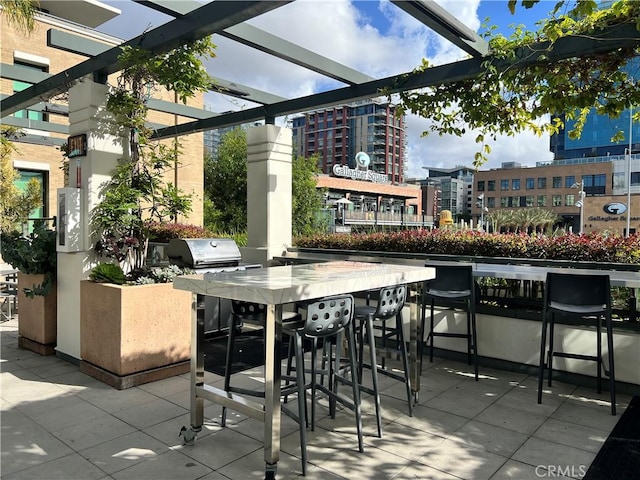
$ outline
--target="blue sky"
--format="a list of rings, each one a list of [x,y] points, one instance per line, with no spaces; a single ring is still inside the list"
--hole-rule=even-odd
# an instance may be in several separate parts
[[[251,20],[255,26],[377,78],[398,74],[411,70],[425,58],[432,64],[448,63],[465,57],[465,53],[449,43],[386,0],[298,0]],[[257,52],[222,37],[214,36],[218,57],[208,62],[208,71],[215,76],[287,97],[307,95],[342,85],[307,70]],[[424,176],[424,166],[441,167],[470,166],[477,147],[473,141],[477,133],[471,132],[464,137],[421,136],[427,128],[430,120],[409,115],[406,120],[408,143],[407,158],[408,176]],[[438,0],[439,4],[469,28],[479,32],[486,17],[490,17],[489,24],[498,26],[501,34],[510,36],[510,24],[523,24],[534,30],[536,21],[547,17],[556,0],[543,0],[528,10],[518,5],[515,16],[509,12],[506,0]],[[127,0],[102,0],[122,10],[122,15],[98,28],[104,32],[127,40],[167,22],[170,18]],[[531,134],[524,134],[516,138],[501,138],[492,145],[493,152],[486,167],[500,167],[502,162],[514,161],[526,165],[535,165],[536,161],[551,160],[548,138],[538,138]],[[214,112],[250,108],[253,104],[215,94],[208,94],[205,100]]]

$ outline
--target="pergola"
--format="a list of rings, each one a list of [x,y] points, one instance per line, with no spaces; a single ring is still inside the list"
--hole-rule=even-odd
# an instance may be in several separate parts
[[[162,139],[229,126],[264,120],[266,124],[247,134],[247,187],[251,194],[247,201],[248,246],[242,253],[244,262],[265,264],[291,243],[291,131],[286,138],[275,125],[276,118],[377,96],[382,92],[393,93],[475,78],[490,66],[502,70],[540,62],[556,62],[568,58],[640,46],[640,31],[632,24],[608,27],[587,37],[576,35],[563,38],[552,45],[542,42],[523,49],[510,59],[499,59],[492,56],[485,41],[431,0],[391,0],[392,4],[406,12],[466,52],[469,58],[418,72],[410,71],[383,78],[374,78],[246,23],[250,19],[278,9],[291,2],[270,0],[236,1],[215,0],[205,4],[184,0],[136,0],[139,4],[175,17],[171,21],[123,43],[158,53],[164,53],[191,41],[217,34],[279,59],[315,72],[335,81],[339,86],[322,92],[295,98],[287,98],[220,78],[214,78],[212,90],[255,103],[256,107],[218,114],[201,109],[152,99],[148,104],[151,109],[189,119],[172,126],[156,127],[156,137]],[[51,30],[48,34],[48,45],[90,57],[70,68],[52,76],[44,74],[31,87],[0,100],[3,124],[22,126],[11,114],[23,109],[49,109],[62,114],[70,112],[67,106],[50,103],[54,97],[71,89],[69,103],[77,132],[80,125],[90,136],[96,121],[87,105],[99,105],[105,98],[107,77],[124,67],[118,62],[121,46],[110,48],[64,32]],[[74,189],[77,200],[78,249],[58,251],[58,296],[57,355],[80,360],[80,285],[95,264],[95,256],[90,255],[88,221],[92,209],[98,200],[97,186],[108,176],[108,169],[122,153],[116,151],[105,141],[97,142],[83,161],[82,170],[84,188]],[[39,121],[35,128],[63,133],[65,126]],[[266,465],[275,465],[278,459],[278,448],[265,450]],[[24,74],[19,66],[3,65],[10,77]],[[274,438],[277,446],[279,432],[271,431],[271,442]]]
[[[543,42],[521,50],[513,59],[503,60],[493,58],[485,41],[432,0],[391,0],[392,4],[406,12],[466,52],[470,58],[431,68],[421,73],[410,71],[383,78],[374,78],[253,26],[245,21],[287,5],[290,1],[212,1],[206,4],[185,0],[133,0],[138,3],[174,17],[174,20],[127,41],[122,45],[133,45],[155,52],[162,53],[193,40],[214,34],[218,34],[270,55],[321,74],[345,85],[319,93],[295,98],[287,98],[215,77],[212,90],[255,103],[256,107],[218,114],[196,108],[154,100],[149,101],[151,109],[194,119],[177,125],[158,128],[156,135],[159,139],[261,120],[272,125],[277,117],[377,96],[382,92],[393,93],[478,77],[486,67],[485,62],[490,62],[499,70],[539,62],[542,56],[553,62],[568,58],[640,45],[640,34],[634,25],[614,26],[588,37],[575,35],[563,38],[551,46]],[[94,81],[105,83],[108,75],[116,72],[122,67],[117,60],[121,47],[105,49],[53,31],[49,39],[50,45],[86,55],[90,58],[56,75],[52,75],[24,90],[2,99],[0,105],[3,123],[12,124],[11,113],[40,104],[40,108],[53,108],[64,113],[64,107],[47,103],[53,97],[68,90],[73,83],[85,76],[92,74]]]

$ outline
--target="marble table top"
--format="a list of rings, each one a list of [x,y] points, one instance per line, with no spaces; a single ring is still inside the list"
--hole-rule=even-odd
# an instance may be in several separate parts
[[[416,283],[435,277],[435,269],[417,266],[340,261],[330,262],[281,266],[218,273],[205,280],[202,274],[189,275],[177,277],[174,281],[174,288],[199,294],[272,305],[285,304],[303,300],[321,298],[327,296],[352,293],[380,288],[392,285]]]

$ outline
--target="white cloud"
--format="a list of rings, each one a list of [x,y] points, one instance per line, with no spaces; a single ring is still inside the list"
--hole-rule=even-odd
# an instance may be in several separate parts
[[[409,114],[407,118],[407,132],[409,136],[408,148],[409,166],[407,173],[408,177],[423,177],[425,173],[424,167],[451,168],[460,165],[472,168],[475,152],[480,150],[475,141],[478,132],[469,132],[462,137],[450,136],[440,136],[432,133],[425,138],[420,136],[422,132],[428,129],[429,121]],[[500,167],[503,162],[517,162],[524,166],[535,166],[536,162],[552,160],[553,157],[549,150],[549,140],[548,136],[538,137],[531,133],[527,132],[514,137],[501,136],[495,141],[488,142],[492,150],[487,163],[479,168],[482,170]]]
[[[249,21],[256,27],[377,78],[393,75],[412,70],[426,57],[432,64],[448,63],[465,57],[465,53],[451,44],[386,0],[368,6],[376,5],[378,10],[364,14],[349,0],[298,0]],[[290,98],[299,97],[342,86],[342,84],[310,71],[216,35],[217,57],[207,63],[211,75]],[[411,115],[407,115],[408,150],[407,155],[407,176],[424,176],[423,166],[453,167],[460,164],[471,166],[477,147],[473,132],[461,137],[420,136],[428,126],[428,120]],[[535,165],[536,161],[551,159],[547,137],[538,138],[531,134],[524,134],[514,138],[501,138],[493,143],[489,163],[483,168],[498,167],[502,162],[515,161],[525,165]],[[437,0],[456,19],[476,31],[481,23],[477,13],[480,0]],[[122,11],[117,30],[107,32],[129,38],[140,33],[138,9],[144,8],[131,2],[115,2]],[[212,94],[206,97],[216,112],[249,108],[255,105],[239,100]],[[163,16],[146,17],[157,26],[162,23]],[[121,34],[128,29],[132,32],[129,36]]]

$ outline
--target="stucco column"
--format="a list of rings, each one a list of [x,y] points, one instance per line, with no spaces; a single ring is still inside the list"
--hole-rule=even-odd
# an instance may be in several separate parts
[[[78,219],[81,226],[78,251],[66,253],[58,251],[57,256],[58,267],[57,278],[57,355],[70,360],[80,360],[80,281],[88,278],[90,271],[98,262],[92,250],[89,221],[91,213],[99,200],[99,192],[103,184],[111,178],[111,173],[119,160],[123,155],[122,140],[108,132],[108,124],[103,117],[105,110],[104,104],[107,92],[107,86],[85,78],[69,90],[69,111],[70,135],[87,134],[87,152],[86,156],[69,159],[69,187],[79,187],[80,203]],[[81,170],[77,176],[78,166]]]
[[[248,204],[247,224],[248,242],[247,247],[242,249],[242,261],[246,263],[260,263],[266,266],[274,256],[282,255],[291,244],[292,232],[292,129],[268,125],[250,128],[247,133],[247,178]]]

